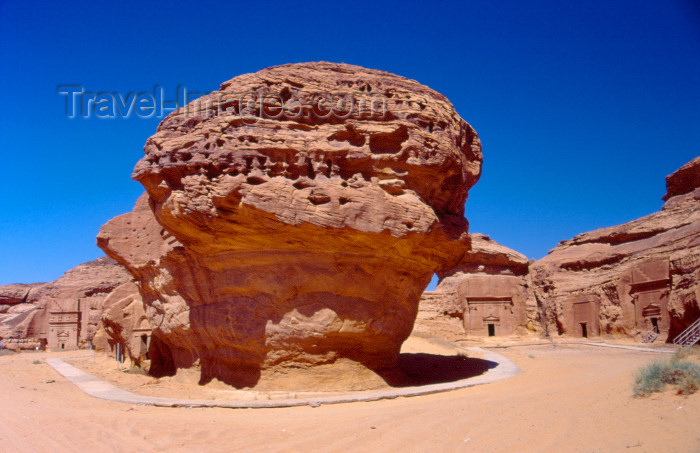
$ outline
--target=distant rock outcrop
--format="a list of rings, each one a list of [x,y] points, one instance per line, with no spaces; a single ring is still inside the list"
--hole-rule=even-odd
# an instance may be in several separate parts
[[[529,263],[526,257],[490,239],[490,237],[482,234],[471,234],[472,249],[460,262],[456,267],[439,273],[440,282],[435,291],[426,291],[421,298],[418,320],[419,327],[434,335],[455,339],[465,335],[496,336],[511,335],[537,329],[536,324],[527,320],[536,317],[536,306],[533,293],[526,283]]]
[[[700,187],[700,156],[687,163],[670,175],[666,177],[666,182],[667,192],[662,199],[667,202],[670,198],[689,193]]]
[[[79,332],[78,343],[84,345],[91,341],[100,321],[103,300],[116,287],[132,279],[123,267],[109,257],[103,257],[96,260],[84,263],[68,271],[55,282],[31,284],[16,284],[0,286],[0,336],[9,347],[24,348],[33,348],[50,336],[49,322],[50,312],[63,310],[68,305],[71,310],[80,309],[80,325],[76,327]]]
[[[479,180],[482,148],[474,130],[460,118],[444,96],[416,82],[387,73],[344,64],[310,63],[275,67],[233,78],[216,91],[169,115],[145,145],[145,156],[137,165],[132,176],[144,186],[148,194],[138,202],[133,212],[117,217],[104,226],[98,237],[98,246],[126,267],[137,280],[153,332],[149,353],[154,373],[168,373],[200,363],[203,383],[214,378],[239,386],[255,386],[264,370],[279,366],[306,367],[346,357],[374,370],[396,366],[400,346],[412,330],[420,294],[434,273],[454,267],[470,249],[464,207],[468,189]]]
[[[582,234],[561,243],[546,256],[532,265],[530,271],[531,286],[535,288],[542,318],[548,320],[546,325],[551,331],[578,336],[613,334],[642,337],[652,333],[661,334],[664,339],[671,340],[700,315],[700,158],[696,158],[667,177],[666,203],[661,211],[621,225],[605,228]]]

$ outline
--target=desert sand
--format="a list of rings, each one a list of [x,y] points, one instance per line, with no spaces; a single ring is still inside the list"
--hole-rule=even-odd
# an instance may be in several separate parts
[[[520,374],[504,381],[444,393],[371,402],[273,409],[163,408],[116,403],[88,397],[42,361],[46,357],[69,357],[71,353],[25,353],[0,357],[0,387],[3,391],[0,407],[0,452],[46,451],[61,452],[85,450],[125,452],[176,451],[237,451],[334,452],[361,451],[384,452],[406,451],[573,452],[688,452],[700,450],[700,432],[696,429],[700,415],[700,395],[679,396],[670,391],[642,399],[632,398],[632,373],[638,367],[665,354],[577,345],[542,345],[509,347],[498,351],[518,364],[522,370]]]

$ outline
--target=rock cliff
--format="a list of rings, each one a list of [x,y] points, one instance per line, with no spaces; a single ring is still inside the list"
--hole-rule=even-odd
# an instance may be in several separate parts
[[[92,339],[100,321],[103,300],[114,289],[132,278],[124,268],[111,258],[103,257],[72,268],[58,279],[50,283],[18,284],[0,286],[0,338],[22,340],[19,345],[29,342],[31,347],[39,344],[39,340],[47,336],[50,311],[61,310],[64,303],[76,307],[79,300],[82,314],[80,341],[84,344]]]
[[[667,177],[667,193],[663,198],[666,202],[661,211],[621,225],[604,228],[579,235],[570,240],[563,241],[546,256],[532,265],[530,272],[531,286],[535,288],[540,308],[549,330],[580,336],[600,333],[641,337],[644,333],[657,332],[670,341],[700,315],[698,303],[700,294],[700,158],[696,158]]]

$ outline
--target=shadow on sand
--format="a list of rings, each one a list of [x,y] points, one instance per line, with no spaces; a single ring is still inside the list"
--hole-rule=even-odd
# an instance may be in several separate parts
[[[402,387],[417,386],[452,382],[480,375],[497,366],[499,363],[477,358],[471,358],[459,355],[447,356],[423,353],[402,353],[399,358],[399,368],[379,373],[386,382],[393,387]]]

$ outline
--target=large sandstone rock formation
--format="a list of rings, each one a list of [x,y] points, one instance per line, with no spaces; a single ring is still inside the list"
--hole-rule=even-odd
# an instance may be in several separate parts
[[[532,265],[530,271],[531,286],[536,288],[541,317],[550,331],[579,336],[613,334],[639,337],[646,332],[659,331],[664,339],[671,340],[700,315],[700,158],[696,158],[667,177],[667,193],[663,198],[666,202],[661,211],[627,223],[582,234],[561,243],[546,256]]]
[[[529,263],[525,256],[499,244],[483,234],[471,234],[472,250],[464,256],[458,265],[453,268],[439,273],[440,281],[435,291],[426,291],[421,298],[417,324],[419,330],[451,340],[461,338],[467,335],[486,336],[490,334],[500,336],[522,333],[537,330],[537,324],[531,320],[536,317],[537,309],[534,296],[526,281]]]
[[[81,315],[79,343],[84,344],[92,340],[99,324],[102,311],[102,302],[109,293],[120,285],[131,280],[131,275],[120,265],[110,258],[104,257],[80,265],[68,271],[53,283],[17,284],[0,286],[0,335],[10,347],[33,347],[49,336],[49,312],[63,310],[64,306],[70,305],[72,310],[80,306]]]
[[[482,156],[477,134],[457,113],[444,96],[416,82],[384,72],[344,64],[310,63],[275,67],[233,78],[214,92],[167,117],[145,145],[145,155],[132,174],[148,191],[132,212],[113,219],[99,232],[98,245],[136,277],[153,331],[149,354],[153,373],[172,373],[178,368],[200,364],[203,383],[215,377],[238,386],[256,385],[263,370],[278,366],[301,367],[349,358],[375,370],[395,366],[400,345],[412,330],[420,295],[434,272],[454,267],[470,248],[466,221],[463,216],[467,191],[479,179]]]

